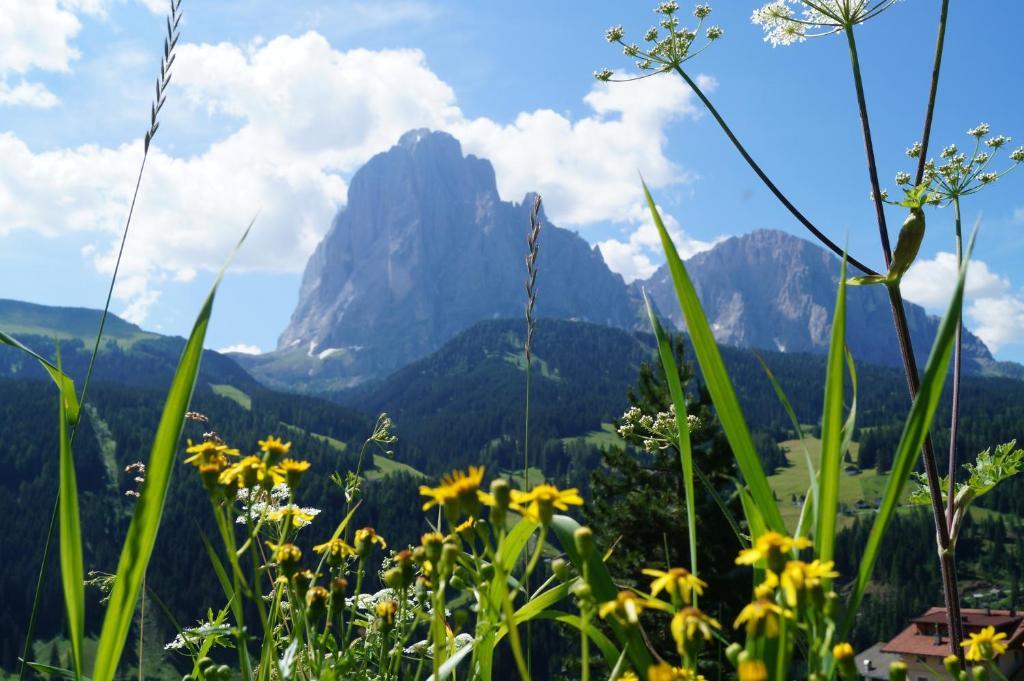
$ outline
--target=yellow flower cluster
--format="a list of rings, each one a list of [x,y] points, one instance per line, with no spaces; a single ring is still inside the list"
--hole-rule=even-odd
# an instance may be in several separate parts
[[[186,463],[196,467],[205,485],[210,492],[225,491],[231,488],[251,489],[257,487],[267,489],[285,482],[293,490],[299,485],[302,476],[310,467],[310,462],[291,459],[281,459],[290,451],[291,445],[272,435],[258,442],[262,455],[247,455],[232,464],[228,457],[239,457],[239,451],[211,438],[199,444],[188,442]]]

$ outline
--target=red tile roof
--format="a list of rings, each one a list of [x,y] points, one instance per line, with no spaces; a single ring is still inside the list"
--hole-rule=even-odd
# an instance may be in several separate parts
[[[950,653],[949,640],[947,633],[945,608],[933,607],[917,618],[903,631],[883,646],[882,651],[886,653],[934,657],[942,658]],[[987,626],[992,626],[1007,633],[1007,644],[1009,649],[1024,649],[1024,613],[1015,613],[1005,610],[962,609],[961,614],[965,632],[976,632]],[[937,638],[934,632],[937,628],[941,635]]]

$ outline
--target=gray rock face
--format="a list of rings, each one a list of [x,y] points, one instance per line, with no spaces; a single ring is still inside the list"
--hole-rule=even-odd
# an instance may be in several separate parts
[[[279,341],[277,354],[333,360],[331,372],[352,381],[382,375],[432,351],[460,331],[483,319],[523,317],[526,241],[533,196],[528,194],[520,204],[500,201],[493,168],[488,161],[463,154],[458,140],[445,133],[416,130],[406,133],[392,149],[373,158],[352,178],[347,205],[338,215],[306,267],[297,308]],[[540,241],[537,316],[583,320],[622,327],[634,320],[634,307],[621,277],[608,269],[599,252],[576,234],[553,226],[545,219]]]
[[[810,242],[779,231],[759,230],[747,235],[733,237],[688,260],[686,264],[717,339],[726,344],[788,352],[827,352],[840,266],[833,254]],[[847,343],[857,362],[892,365],[901,363],[887,294],[882,286],[848,287]],[[680,327],[683,322],[667,267],[663,266],[649,280],[633,283],[635,292],[644,287],[661,312]],[[928,315],[920,305],[905,303],[914,348],[922,369],[938,326],[939,318]],[[996,372],[996,363],[984,343],[970,332],[964,332],[965,370],[975,373]]]
[[[524,317],[526,238],[533,195],[518,203],[502,202],[497,192],[493,167],[487,160],[463,155],[459,142],[446,133],[416,130],[406,133],[392,149],[371,159],[352,179],[347,203],[307,264],[298,305],[276,351],[264,355],[235,357],[257,378],[276,387],[312,391],[336,389],[386,375],[434,351],[451,338],[481,320]],[[838,260],[814,243],[778,231],[760,231],[727,240],[686,262],[720,343],[789,352],[826,352],[839,272]],[[645,287],[662,313],[681,328],[682,321],[667,268],[662,266],[649,280],[628,285],[607,267],[599,251],[573,232],[552,226],[544,219],[540,242],[537,317],[584,320],[621,328],[649,331],[639,292]],[[857,361],[890,365],[900,364],[887,294],[879,287],[849,288],[847,342]],[[965,332],[965,371],[1022,376],[1021,366],[996,362],[979,338]],[[938,324],[920,306],[906,305],[917,357],[923,366]]]

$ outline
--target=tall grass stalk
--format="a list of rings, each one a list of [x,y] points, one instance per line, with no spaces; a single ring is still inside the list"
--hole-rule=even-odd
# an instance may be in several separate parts
[[[930,434],[926,434],[923,443],[922,457],[929,490],[943,585],[951,652],[963,658],[964,652],[961,643],[963,636],[957,583],[950,543],[949,525],[942,502],[941,484]],[[892,261],[892,254],[879,179],[857,46],[852,25],[845,28],[854,83],[872,194],[885,265],[889,268]],[[912,401],[916,398],[920,389],[918,371],[904,305],[898,284],[887,287],[897,336]]]
[[[523,475],[523,484],[525,489],[529,489],[529,440],[530,402],[532,382],[532,354],[533,338],[536,326],[534,311],[537,298],[537,259],[539,251],[539,239],[541,228],[540,213],[542,202],[541,196],[536,194],[530,216],[530,230],[528,234],[528,253],[526,257],[527,278],[525,283],[527,298],[525,311],[526,327],[526,334],[524,349],[526,380],[524,414],[524,430],[523,453],[524,458]]]
[[[166,101],[166,92],[170,82],[176,46],[181,34],[178,29],[182,15],[180,10],[182,0],[170,0],[170,9],[167,18],[167,33],[164,43],[159,77],[156,82],[156,94],[151,106],[150,124],[143,137],[143,154],[124,227],[108,290],[81,393],[78,403],[84,406],[101,345],[111,302],[142,181],[150,147],[159,127],[159,114]],[[42,594],[42,585],[46,577],[48,558],[60,505],[60,494],[59,489],[54,502],[33,598],[33,602],[19,669],[19,681],[24,681]],[[77,417],[73,422],[68,444],[69,448],[73,447],[79,424]]]

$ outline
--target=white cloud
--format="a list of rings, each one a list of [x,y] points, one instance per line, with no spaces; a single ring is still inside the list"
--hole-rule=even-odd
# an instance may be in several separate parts
[[[631,219],[641,224],[628,237],[626,241],[611,239],[599,242],[599,246],[607,264],[613,270],[622,275],[627,282],[647,278],[652,275],[664,260],[660,237],[647,208],[646,204],[635,204],[630,213]],[[704,241],[688,236],[674,217],[659,206],[658,208],[667,229],[681,257],[687,259],[700,252],[708,250],[725,237],[720,237],[710,241]]]
[[[231,353],[249,354],[256,355],[261,354],[262,350],[258,346],[249,344],[237,344],[217,349],[217,352],[224,354]]]
[[[950,252],[940,252],[930,259],[918,259],[904,277],[901,283],[901,290],[905,298],[921,305],[930,310],[944,310],[948,304],[957,280],[958,272],[955,254]],[[989,297],[1004,293],[1011,287],[1008,279],[992,271],[984,261],[972,260],[969,266],[965,294],[968,299],[973,298]]]
[[[584,100],[591,113],[574,118],[548,110],[520,113],[511,124],[464,117],[452,88],[431,71],[420,50],[335,50],[319,33],[241,45],[181,44],[164,116],[194,119],[208,114],[237,121],[235,130],[189,158],[174,156],[161,147],[163,136],[153,146],[120,272],[133,283],[119,289],[119,298],[135,322],[159,299],[153,288],[219,268],[248,221],[258,213],[257,224],[237,260],[238,269],[283,272],[300,271],[346,195],[346,179],[372,155],[388,148],[408,129],[420,127],[448,130],[463,141],[465,151],[492,159],[504,199],[518,199],[533,189],[545,195],[547,213],[557,225],[581,227],[603,220],[641,226],[631,244],[646,244],[637,171],[655,188],[691,179],[665,156],[665,126],[680,117],[697,115],[689,93],[673,79],[614,86],[595,84]],[[112,272],[141,154],[140,142],[113,148],[90,145],[37,153],[12,133],[0,134],[0,235],[23,228],[56,237],[72,232],[83,232],[94,248],[85,254],[102,274]]]
[[[992,271],[984,261],[972,260],[969,266],[965,292],[965,323],[994,352],[1005,345],[1024,341],[1024,300],[1012,292],[1012,285],[1009,279]],[[901,289],[906,299],[917,303],[934,313],[944,313],[948,305],[957,277],[956,255],[949,252],[940,252],[930,259],[919,259],[907,273],[902,281]]]
[[[0,80],[0,105],[19,105],[40,108],[50,108],[59,104],[59,99],[42,84],[22,80],[16,85],[12,85],[5,80]]]
[[[972,323],[972,329],[993,352],[1010,343],[1020,343],[1024,338],[1024,301],[1012,295],[1001,296],[979,299],[970,304],[966,311],[966,317]]]

